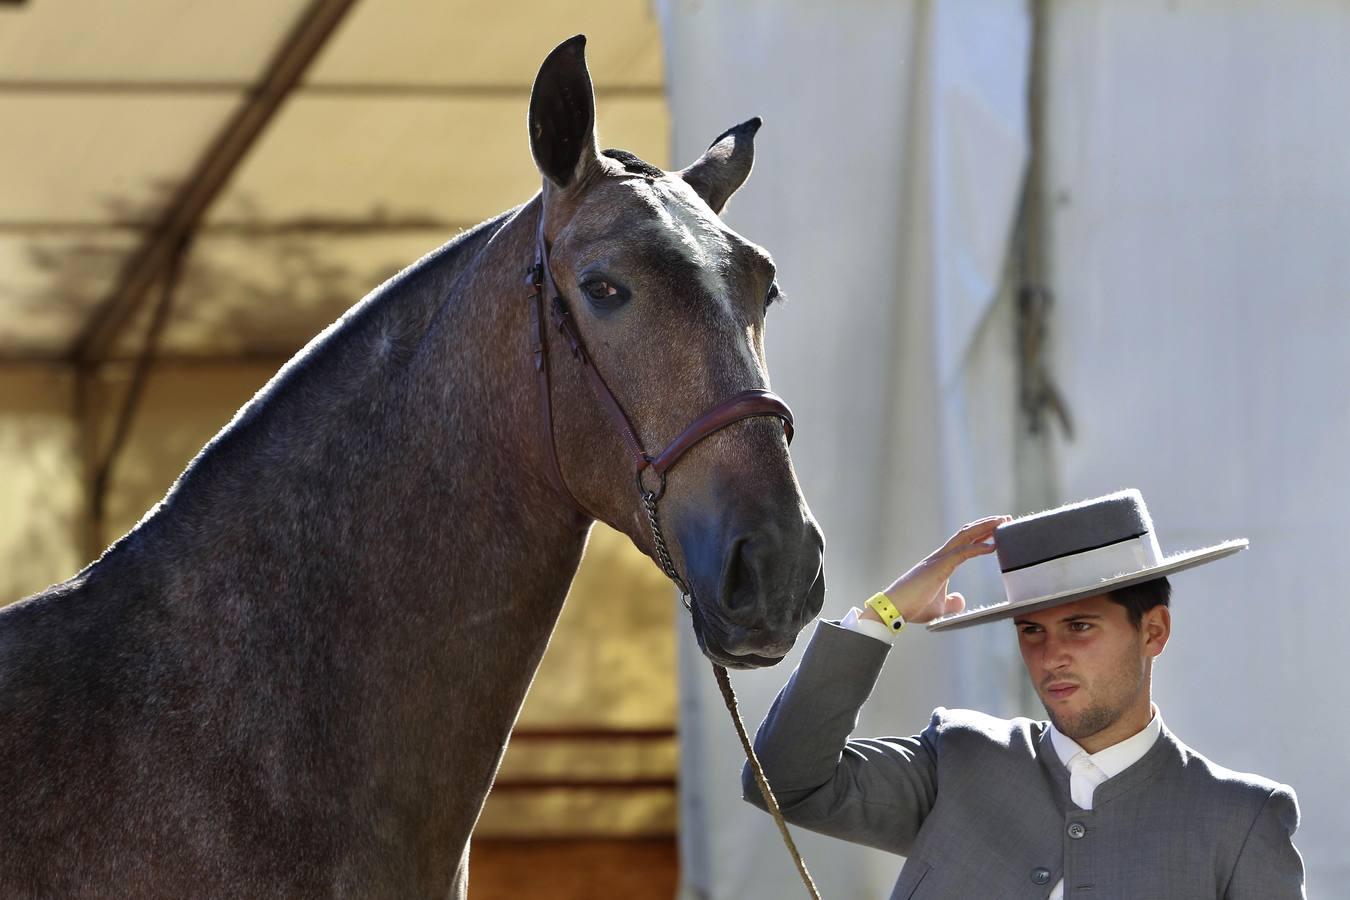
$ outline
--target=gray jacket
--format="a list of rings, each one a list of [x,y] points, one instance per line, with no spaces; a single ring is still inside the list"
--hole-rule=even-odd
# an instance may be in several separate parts
[[[1298,823],[1297,801],[1290,787],[1218,766],[1180,742],[1167,728],[1139,762],[1095,788],[1092,811],[1084,811],[1070,800],[1068,772],[1050,744],[1048,724],[1022,718],[1005,720],[966,710],[935,710],[928,727],[917,736],[849,740],[859,709],[872,690],[890,645],[826,622],[820,622],[800,664],[772,706],[756,737],[755,747],[788,821],[806,828],[908,857],[891,899],[1044,898],[1062,877],[1067,898],[1279,900],[1304,897],[1302,861],[1291,840]],[[742,781],[747,801],[764,806],[747,764]]]

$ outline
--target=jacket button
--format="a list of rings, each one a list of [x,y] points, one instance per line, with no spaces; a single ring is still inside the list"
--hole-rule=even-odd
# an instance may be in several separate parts
[[[1048,868],[1038,867],[1031,871],[1030,876],[1032,882],[1038,885],[1043,885],[1048,883],[1052,874]]]
[[[1067,832],[1069,837],[1076,840],[1084,837],[1086,833],[1086,828],[1082,823],[1074,822],[1068,826]]]

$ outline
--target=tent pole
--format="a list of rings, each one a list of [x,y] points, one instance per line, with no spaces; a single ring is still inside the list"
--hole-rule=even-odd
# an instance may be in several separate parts
[[[137,411],[143,398],[150,368],[154,361],[162,333],[171,311],[174,296],[191,241],[189,235],[179,242],[163,281],[161,293],[141,347],[135,360],[131,377],[106,451],[100,453],[100,418],[97,404],[92,402],[98,370],[98,364],[81,364],[77,366],[77,408],[81,415],[87,503],[86,532],[83,539],[86,556],[91,559],[100,553],[104,545],[104,538],[108,489],[116,463],[124,447]]]

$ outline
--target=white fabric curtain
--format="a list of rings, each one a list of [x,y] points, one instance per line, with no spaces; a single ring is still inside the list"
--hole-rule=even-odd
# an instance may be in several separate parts
[[[1166,552],[1236,537],[1250,537],[1250,551],[1174,577],[1174,635],[1155,672],[1155,697],[1169,727],[1196,749],[1223,765],[1293,784],[1304,818],[1296,839],[1309,871],[1309,897],[1350,897],[1350,749],[1347,697],[1350,472],[1350,59],[1350,5],[1329,2],[1150,0],[1132,3],[1054,3],[1048,38],[1046,186],[1055,296],[1052,366],[1077,424],[1076,438],[1055,448],[1062,496],[1072,499],[1127,485],[1142,489]]]
[[[730,225],[773,252],[789,302],[769,316],[768,353],[775,388],[792,406],[799,422],[792,455],[805,492],[827,538],[827,617],[836,617],[882,586],[971,517],[1012,507],[1013,320],[998,290],[1026,158],[1025,105],[1028,20],[1021,0],[898,3],[726,2],[710,4],[668,0],[660,4],[671,95],[675,165],[688,164],[727,126],[761,114],[754,175],[725,213]],[[798,896],[802,889],[770,819],[740,800],[741,751],[705,661],[686,632],[681,647],[681,740],[683,897],[749,900]],[[914,630],[896,650],[860,728],[873,734],[920,731],[935,705],[972,706],[1009,715],[1018,705],[1015,648],[1006,634],[977,630],[943,637]],[[798,831],[799,844],[827,897],[881,896],[891,887],[902,860]],[[732,675],[752,731],[795,663],[795,655],[771,670]],[[977,603],[997,591],[996,568],[985,560],[956,584]]]
[[[1176,576],[1173,640],[1158,666],[1154,694],[1171,729],[1217,762],[1293,784],[1303,805],[1299,836],[1313,896],[1342,896],[1350,878],[1349,716],[1344,713],[1350,613],[1346,602],[1350,424],[1350,152],[1350,6],[1318,0],[1047,2],[1042,192],[1052,306],[1050,367],[1077,428],[1050,443],[1048,493],[1063,501],[1137,485],[1148,500],[1165,549],[1178,550],[1245,535],[1253,548],[1235,558]],[[1015,464],[1015,325],[1008,297],[998,289],[1024,166],[1029,21],[1022,2],[665,2],[660,5],[672,96],[676,161],[689,161],[725,126],[763,114],[755,176],[729,209],[728,222],[775,253],[792,303],[772,314],[768,340],[775,385],[800,416],[793,460],[828,540],[826,616],[839,616],[974,515],[1010,510],[1046,489]],[[713,898],[797,896],[795,875],[769,819],[738,800],[739,750],[706,667],[687,637],[681,651],[684,896]],[[911,733],[938,703],[1033,714],[1010,635],[993,626],[949,636],[904,634],[860,723],[860,733]],[[901,861],[799,832],[802,847],[827,896],[884,896]],[[735,677],[752,729],[789,673],[785,666]],[[997,577],[989,564],[956,583],[976,603],[996,595]]]

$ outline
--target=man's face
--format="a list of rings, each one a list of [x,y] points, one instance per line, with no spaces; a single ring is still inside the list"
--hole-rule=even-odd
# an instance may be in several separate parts
[[[1087,742],[1102,748],[1132,735],[1147,724],[1151,715],[1149,672],[1152,658],[1160,653],[1170,632],[1170,614],[1164,606],[1146,612],[1140,627],[1134,627],[1125,608],[1101,595],[1018,617],[1014,621],[1025,666],[1051,721],[1059,730],[1091,752],[1097,752]]]

